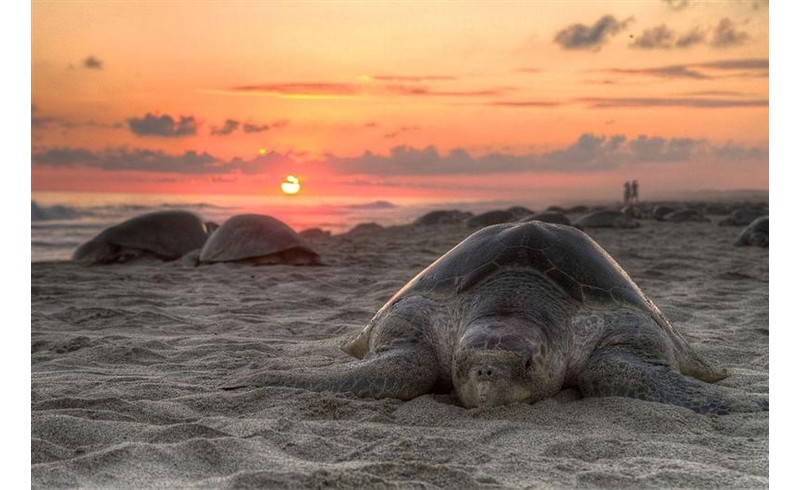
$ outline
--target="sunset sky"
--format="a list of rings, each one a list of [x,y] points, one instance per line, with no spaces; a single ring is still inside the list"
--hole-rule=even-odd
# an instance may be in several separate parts
[[[280,183],[288,173],[299,177],[305,197],[520,199],[538,193],[618,199],[624,181],[636,178],[646,196],[710,189],[767,189],[769,181],[769,2],[751,0],[702,2],[690,0],[473,2],[353,2],[238,1],[80,2],[34,0],[31,4],[31,174],[33,191],[153,192],[280,195]]]

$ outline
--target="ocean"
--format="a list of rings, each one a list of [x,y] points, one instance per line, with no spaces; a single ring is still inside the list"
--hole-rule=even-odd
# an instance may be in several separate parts
[[[68,192],[38,192],[32,192],[31,209],[31,262],[69,260],[77,247],[104,229],[137,215],[155,211],[181,209],[196,213],[205,221],[212,221],[220,224],[230,217],[238,214],[253,213],[270,215],[283,221],[297,231],[317,227],[335,234],[343,233],[360,223],[372,222],[385,226],[411,223],[419,216],[436,209],[456,209],[478,213],[492,209],[503,209],[515,205],[527,205],[516,201],[453,201],[408,199],[378,200],[335,199],[315,200],[301,196],[277,197],[207,195],[74,193]]]

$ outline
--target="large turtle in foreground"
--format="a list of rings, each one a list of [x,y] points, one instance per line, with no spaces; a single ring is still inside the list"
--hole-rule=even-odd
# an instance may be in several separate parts
[[[106,229],[89,241],[80,246],[73,254],[73,260],[85,265],[93,265],[123,263],[142,258],[155,258],[165,261],[175,260],[187,253],[203,246],[208,236],[208,230],[205,223],[195,214],[180,210],[173,210],[142,214]]]
[[[317,265],[321,264],[319,254],[312,248],[308,241],[283,222],[270,216],[257,214],[244,214],[231,217],[220,226],[210,237],[200,252],[199,263],[234,262],[245,262],[257,265],[287,264],[294,265]]]
[[[493,406],[514,402],[535,402],[554,395],[565,387],[575,387],[584,396],[624,396],[685,407],[700,412],[758,411],[766,408],[766,400],[711,384],[727,375],[701,359],[658,309],[599,245],[583,232],[567,226],[532,221],[525,223],[492,225],[473,234],[414,277],[383,306],[356,338],[343,345],[346,351],[361,360],[331,366],[293,371],[255,371],[231,381],[223,389],[270,385],[298,387],[316,391],[350,392],[362,397],[410,399],[434,391],[454,389],[461,403],[467,407]]]

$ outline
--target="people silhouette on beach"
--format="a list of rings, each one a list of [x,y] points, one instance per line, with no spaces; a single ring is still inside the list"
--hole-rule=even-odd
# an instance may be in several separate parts
[[[638,184],[637,180],[633,180],[631,184],[631,192],[630,197],[632,202],[638,203]]]
[[[625,205],[629,204],[632,195],[631,192],[631,183],[627,181],[624,184],[624,203]]]

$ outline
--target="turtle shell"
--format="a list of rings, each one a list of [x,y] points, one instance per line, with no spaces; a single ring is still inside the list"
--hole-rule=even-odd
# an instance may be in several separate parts
[[[176,210],[174,211],[163,211],[144,214],[130,219],[106,229],[91,240],[80,246],[73,255],[73,260],[89,264],[113,262],[120,248],[133,249],[148,252],[163,260],[175,260],[192,250],[202,247],[207,237],[205,225],[199,217],[191,212]]]
[[[224,262],[246,260],[291,251],[308,254],[311,258],[315,259],[319,257],[307,241],[286,224],[279,220],[270,216],[254,214],[235,215],[222,224],[211,236],[204,245],[200,255],[200,262]]]
[[[586,234],[572,227],[535,221],[516,224],[500,224],[488,227],[474,233],[422,271],[393,296],[387,306],[403,296],[418,295],[446,298],[465,292],[493,276],[507,270],[518,272],[526,269],[547,278],[577,301],[598,308],[626,305],[656,313],[655,307],[611,256]]]
[[[741,246],[751,244],[751,237],[756,233],[761,233],[767,235],[769,234],[769,215],[756,218],[743,230],[734,245]]]

